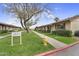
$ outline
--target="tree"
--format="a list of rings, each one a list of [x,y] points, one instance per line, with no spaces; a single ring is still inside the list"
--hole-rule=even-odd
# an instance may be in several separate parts
[[[58,19],[60,18],[56,17],[53,19],[57,22],[60,20]]]
[[[36,4],[36,3],[34,4],[34,3],[12,3],[12,4],[5,4],[6,5],[6,11],[12,15],[15,16],[20,20],[21,25],[22,25],[23,29],[27,30],[27,32],[29,32],[29,26],[30,26],[36,23],[36,20],[34,21],[32,20],[33,17],[36,17],[39,16],[41,12],[42,13],[43,12],[43,8],[41,7],[41,4]],[[35,22],[35,23],[34,22]]]

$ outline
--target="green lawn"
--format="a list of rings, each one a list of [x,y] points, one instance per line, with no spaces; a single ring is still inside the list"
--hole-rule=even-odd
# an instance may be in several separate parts
[[[2,33],[4,34],[0,34],[0,36],[4,36],[8,34],[11,34],[9,33]]]
[[[72,37],[66,37],[62,36],[54,35],[50,33],[43,32],[39,32],[46,35],[52,38],[56,38],[55,39],[62,42],[66,44],[70,44],[76,42],[76,40]]]
[[[48,44],[48,46],[44,46],[43,43],[43,42],[40,37],[39,37],[35,34],[33,32],[29,33],[23,32],[22,35],[23,44],[21,45],[19,45],[19,37],[14,37],[14,46],[12,47],[10,42],[11,36],[8,37],[3,39],[0,39],[0,55],[7,56],[22,56],[31,55],[35,55],[40,53],[45,52],[52,49],[56,49],[55,48]]]

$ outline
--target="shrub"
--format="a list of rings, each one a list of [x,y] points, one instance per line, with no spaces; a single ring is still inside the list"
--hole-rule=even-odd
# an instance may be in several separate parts
[[[53,32],[51,33],[56,35],[56,32],[58,31],[51,31]]]
[[[50,33],[50,30],[47,30],[48,33]]]
[[[52,34],[63,36],[69,37],[72,36],[72,32],[68,30],[59,30],[55,31],[52,31]]]
[[[0,30],[0,34],[7,33],[9,31],[7,30]]]
[[[10,30],[7,32],[13,32],[15,30]]]
[[[46,32],[46,30],[43,30],[43,32]]]
[[[74,36],[78,36],[79,38],[79,31],[75,31]]]
[[[47,32],[44,30],[37,30],[40,32]]]

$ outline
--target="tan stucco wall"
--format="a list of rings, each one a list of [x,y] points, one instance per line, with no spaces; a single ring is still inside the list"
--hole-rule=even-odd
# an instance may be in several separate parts
[[[74,32],[79,30],[79,17],[75,18],[69,21],[65,21],[64,24],[65,22],[65,29],[67,30],[71,30],[73,33],[71,34],[75,34],[74,33]],[[55,28],[55,24],[49,26],[51,26],[50,30],[51,28],[51,31],[57,30]],[[48,30],[47,26],[43,27],[45,28],[43,28],[42,27],[38,29],[42,30]],[[62,23],[64,22],[60,22],[60,24]],[[57,24],[58,24],[58,23],[57,22]]]
[[[51,31],[55,31],[55,25],[51,25]]]
[[[3,30],[5,30],[5,26],[3,26]]]
[[[2,30],[2,26],[0,24],[0,30]]]
[[[71,30],[71,22],[67,21],[66,23],[65,21],[65,29],[67,30]],[[55,28],[55,24],[53,25],[51,25],[51,31],[57,30]],[[59,24],[63,23],[62,21],[61,23],[57,23]]]
[[[16,30],[20,28],[18,28],[9,26],[3,25],[5,26],[1,25],[0,26],[0,30]]]
[[[47,31],[48,30],[46,25],[45,27],[45,31]]]
[[[71,29],[73,33],[73,35],[75,31],[79,30],[79,18],[75,18],[77,19],[73,19],[71,22]]]
[[[65,22],[65,30],[71,30],[71,23],[72,22],[69,21]]]

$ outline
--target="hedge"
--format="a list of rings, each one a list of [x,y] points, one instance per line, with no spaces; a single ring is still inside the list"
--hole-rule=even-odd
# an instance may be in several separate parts
[[[69,37],[72,36],[72,31],[66,30],[59,30],[55,31],[52,31],[52,34],[57,35]]]
[[[45,32],[50,33],[52,31],[48,30],[47,31],[45,30],[38,30],[36,31]]]
[[[9,31],[7,30],[0,30],[0,34],[7,33]]]
[[[49,33],[52,31],[48,30],[46,31]]]

